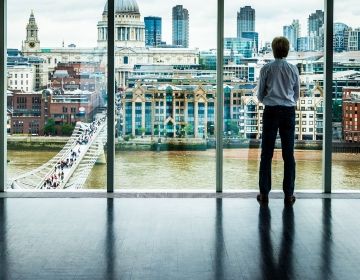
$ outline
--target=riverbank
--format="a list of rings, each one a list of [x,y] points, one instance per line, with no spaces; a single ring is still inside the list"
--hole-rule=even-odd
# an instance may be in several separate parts
[[[7,150],[34,150],[53,151],[62,149],[69,139],[69,137],[51,136],[31,136],[25,135],[17,136],[12,135],[7,137]]]
[[[216,147],[215,139],[189,138],[156,138],[144,137],[146,138],[135,138],[127,141],[123,140],[116,140],[115,147],[115,151],[199,151],[214,150]],[[7,140],[8,150],[45,150],[54,151],[61,150],[69,139],[69,137],[47,136],[17,136],[8,136]],[[230,149],[258,150],[261,146],[261,140],[253,140],[230,138],[224,138],[223,144],[224,149]],[[359,143],[353,143],[333,142],[333,154],[340,154],[344,153],[349,154],[360,154],[360,147]],[[307,141],[295,140],[295,150],[314,151],[322,151],[322,141]],[[281,149],[281,144],[279,140],[277,140],[275,146],[276,149]]]

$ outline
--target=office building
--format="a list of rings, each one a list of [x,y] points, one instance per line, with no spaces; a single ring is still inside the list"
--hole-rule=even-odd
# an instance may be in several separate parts
[[[235,54],[240,54],[245,58],[251,58],[255,53],[256,55],[256,40],[252,39],[241,38],[233,37],[225,37],[224,40],[224,49],[232,51]]]
[[[151,47],[157,47],[161,45],[162,45],[162,18],[160,17],[148,16],[150,17],[144,17],[145,27],[145,45]]]
[[[298,40],[300,37],[300,25],[299,20],[293,20],[292,24],[287,26],[284,26],[283,29],[283,36],[287,38],[289,40],[290,46],[290,50],[297,51],[297,46]]]
[[[251,8],[251,6],[246,6],[239,9],[241,10],[237,13],[237,37],[240,38],[242,37],[242,32],[254,32],[255,30],[255,9]]]
[[[314,51],[322,51],[324,46],[324,12],[321,10],[316,10],[315,13],[310,14],[308,18],[308,28],[309,46],[309,50]]]
[[[188,48],[189,46],[189,14],[188,10],[183,7],[182,5],[178,5],[172,8],[172,44],[176,46],[180,46],[184,48]]]
[[[348,35],[348,39],[347,50],[350,51],[359,51],[360,49],[360,28],[357,28],[353,30],[350,27]]]
[[[259,36],[258,32],[250,31],[244,31],[246,32],[242,32],[242,38],[246,39],[253,40],[254,44],[254,48],[253,53],[256,54],[259,50]]]
[[[334,51],[337,52],[341,52],[347,50],[348,48],[349,30],[351,29],[346,24],[336,22],[338,23],[334,23],[334,30],[333,41]]]

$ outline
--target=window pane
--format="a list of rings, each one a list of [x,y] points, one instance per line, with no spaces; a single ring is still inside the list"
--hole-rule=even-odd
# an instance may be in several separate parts
[[[359,190],[360,174],[359,176],[360,164],[360,81],[359,76],[360,65],[359,61],[360,49],[359,37],[360,35],[360,22],[358,16],[354,11],[350,9],[352,1],[340,1],[336,0],[334,12],[334,54],[333,58],[334,62],[333,71],[333,114],[332,118],[333,124],[333,139],[332,170],[333,190]]]
[[[199,1],[183,1],[181,6],[172,1],[151,1],[139,0],[124,19],[124,11],[118,10],[115,24],[121,35],[115,43],[121,50],[118,55],[127,57],[116,66],[116,74],[118,89],[117,93],[116,176],[116,189],[215,189],[215,146],[214,142],[216,69],[203,67],[201,54],[203,50],[208,50],[216,47],[216,0],[207,1],[206,10]],[[122,36],[130,29],[132,37]],[[208,52],[214,61],[215,56]]]
[[[93,1],[90,8],[87,1],[53,1],[46,4],[33,0],[26,1],[8,0],[8,76],[8,108],[7,112],[8,130],[8,187],[18,189],[64,189],[71,190],[89,188],[104,188],[106,180],[106,163],[104,153],[104,145],[106,141],[106,66],[106,26],[107,26],[105,5],[104,1]]]
[[[300,73],[301,83],[300,98],[296,104],[295,117],[295,149],[296,173],[295,190],[312,189],[321,190],[321,158],[323,123],[323,71],[322,67],[323,49],[323,1],[306,1],[300,7],[298,2],[292,1],[279,1],[266,3],[262,1],[246,1],[242,4],[229,1],[225,1],[224,84],[224,189],[247,189],[258,190],[259,171],[262,136],[264,105],[257,98],[257,87],[260,71],[265,64],[274,60],[271,47],[271,42],[275,36],[284,36],[288,38],[290,45],[290,50],[287,61],[297,67]],[[283,163],[279,133],[276,138],[274,155],[272,161],[272,189],[282,190],[283,172]]]

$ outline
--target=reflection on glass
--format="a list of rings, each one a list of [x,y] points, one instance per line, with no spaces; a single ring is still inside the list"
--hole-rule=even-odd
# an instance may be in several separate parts
[[[264,106],[257,98],[257,84],[260,72],[263,66],[274,59],[271,48],[271,41],[275,36],[286,36],[290,43],[290,51],[286,61],[292,64],[296,65],[300,73],[301,83],[300,97],[296,106],[295,149],[296,169],[296,178],[295,189],[321,189],[321,154],[323,134],[323,48],[324,32],[323,27],[324,21],[323,2],[317,2],[318,9],[311,11],[304,7],[289,14],[287,8],[299,5],[293,1],[269,5],[265,4],[261,1],[252,1],[251,6],[225,1],[225,22],[224,67],[225,73],[224,96],[224,189],[258,189],[258,176]],[[272,166],[272,178],[274,189],[282,190],[283,168],[280,139],[279,134],[276,143]],[[287,16],[279,18],[279,14]],[[269,17],[272,18],[269,26]]]
[[[8,131],[8,164],[9,176],[8,187],[14,189],[46,190],[65,189],[72,190],[84,188],[95,163],[103,164],[101,168],[105,168],[104,146],[106,142],[106,53],[106,39],[107,11],[96,10],[98,17],[92,17],[93,10],[86,11],[91,15],[86,19],[77,17],[86,5],[86,1],[79,1],[69,9],[69,3],[57,1],[45,6],[35,1],[22,2],[17,0],[9,0],[8,5],[8,69],[7,78],[8,90],[7,95]],[[97,187],[104,187],[106,176],[97,182]],[[52,13],[56,11],[67,10],[66,16],[60,18],[60,13]],[[100,2],[97,9],[105,4]],[[18,25],[19,18],[24,20]]]

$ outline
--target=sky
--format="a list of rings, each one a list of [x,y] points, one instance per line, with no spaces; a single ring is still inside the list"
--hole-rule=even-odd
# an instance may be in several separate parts
[[[42,47],[61,47],[63,40],[66,45],[73,43],[80,47],[95,47],[97,38],[97,23],[101,18],[106,0],[22,0],[8,0],[8,47],[21,48],[21,41],[25,40],[27,23],[32,9],[39,28],[39,36]],[[275,0],[271,1],[259,0],[225,0],[225,37],[236,37],[236,16],[241,6],[249,5],[256,10],[256,16],[255,31],[259,32],[260,45],[267,41],[271,41],[273,37],[282,35],[282,26],[291,24],[293,19],[300,20],[302,37],[307,34],[307,17],[318,9],[324,9],[324,0]],[[162,16],[162,40],[170,44],[172,40],[172,27],[171,23],[172,7],[176,5],[182,5],[189,10],[190,47],[206,50],[216,47],[217,0],[137,0],[142,18],[146,16]],[[335,13],[334,17],[336,22],[342,22],[352,27],[360,27],[360,6],[357,0],[335,0]]]

